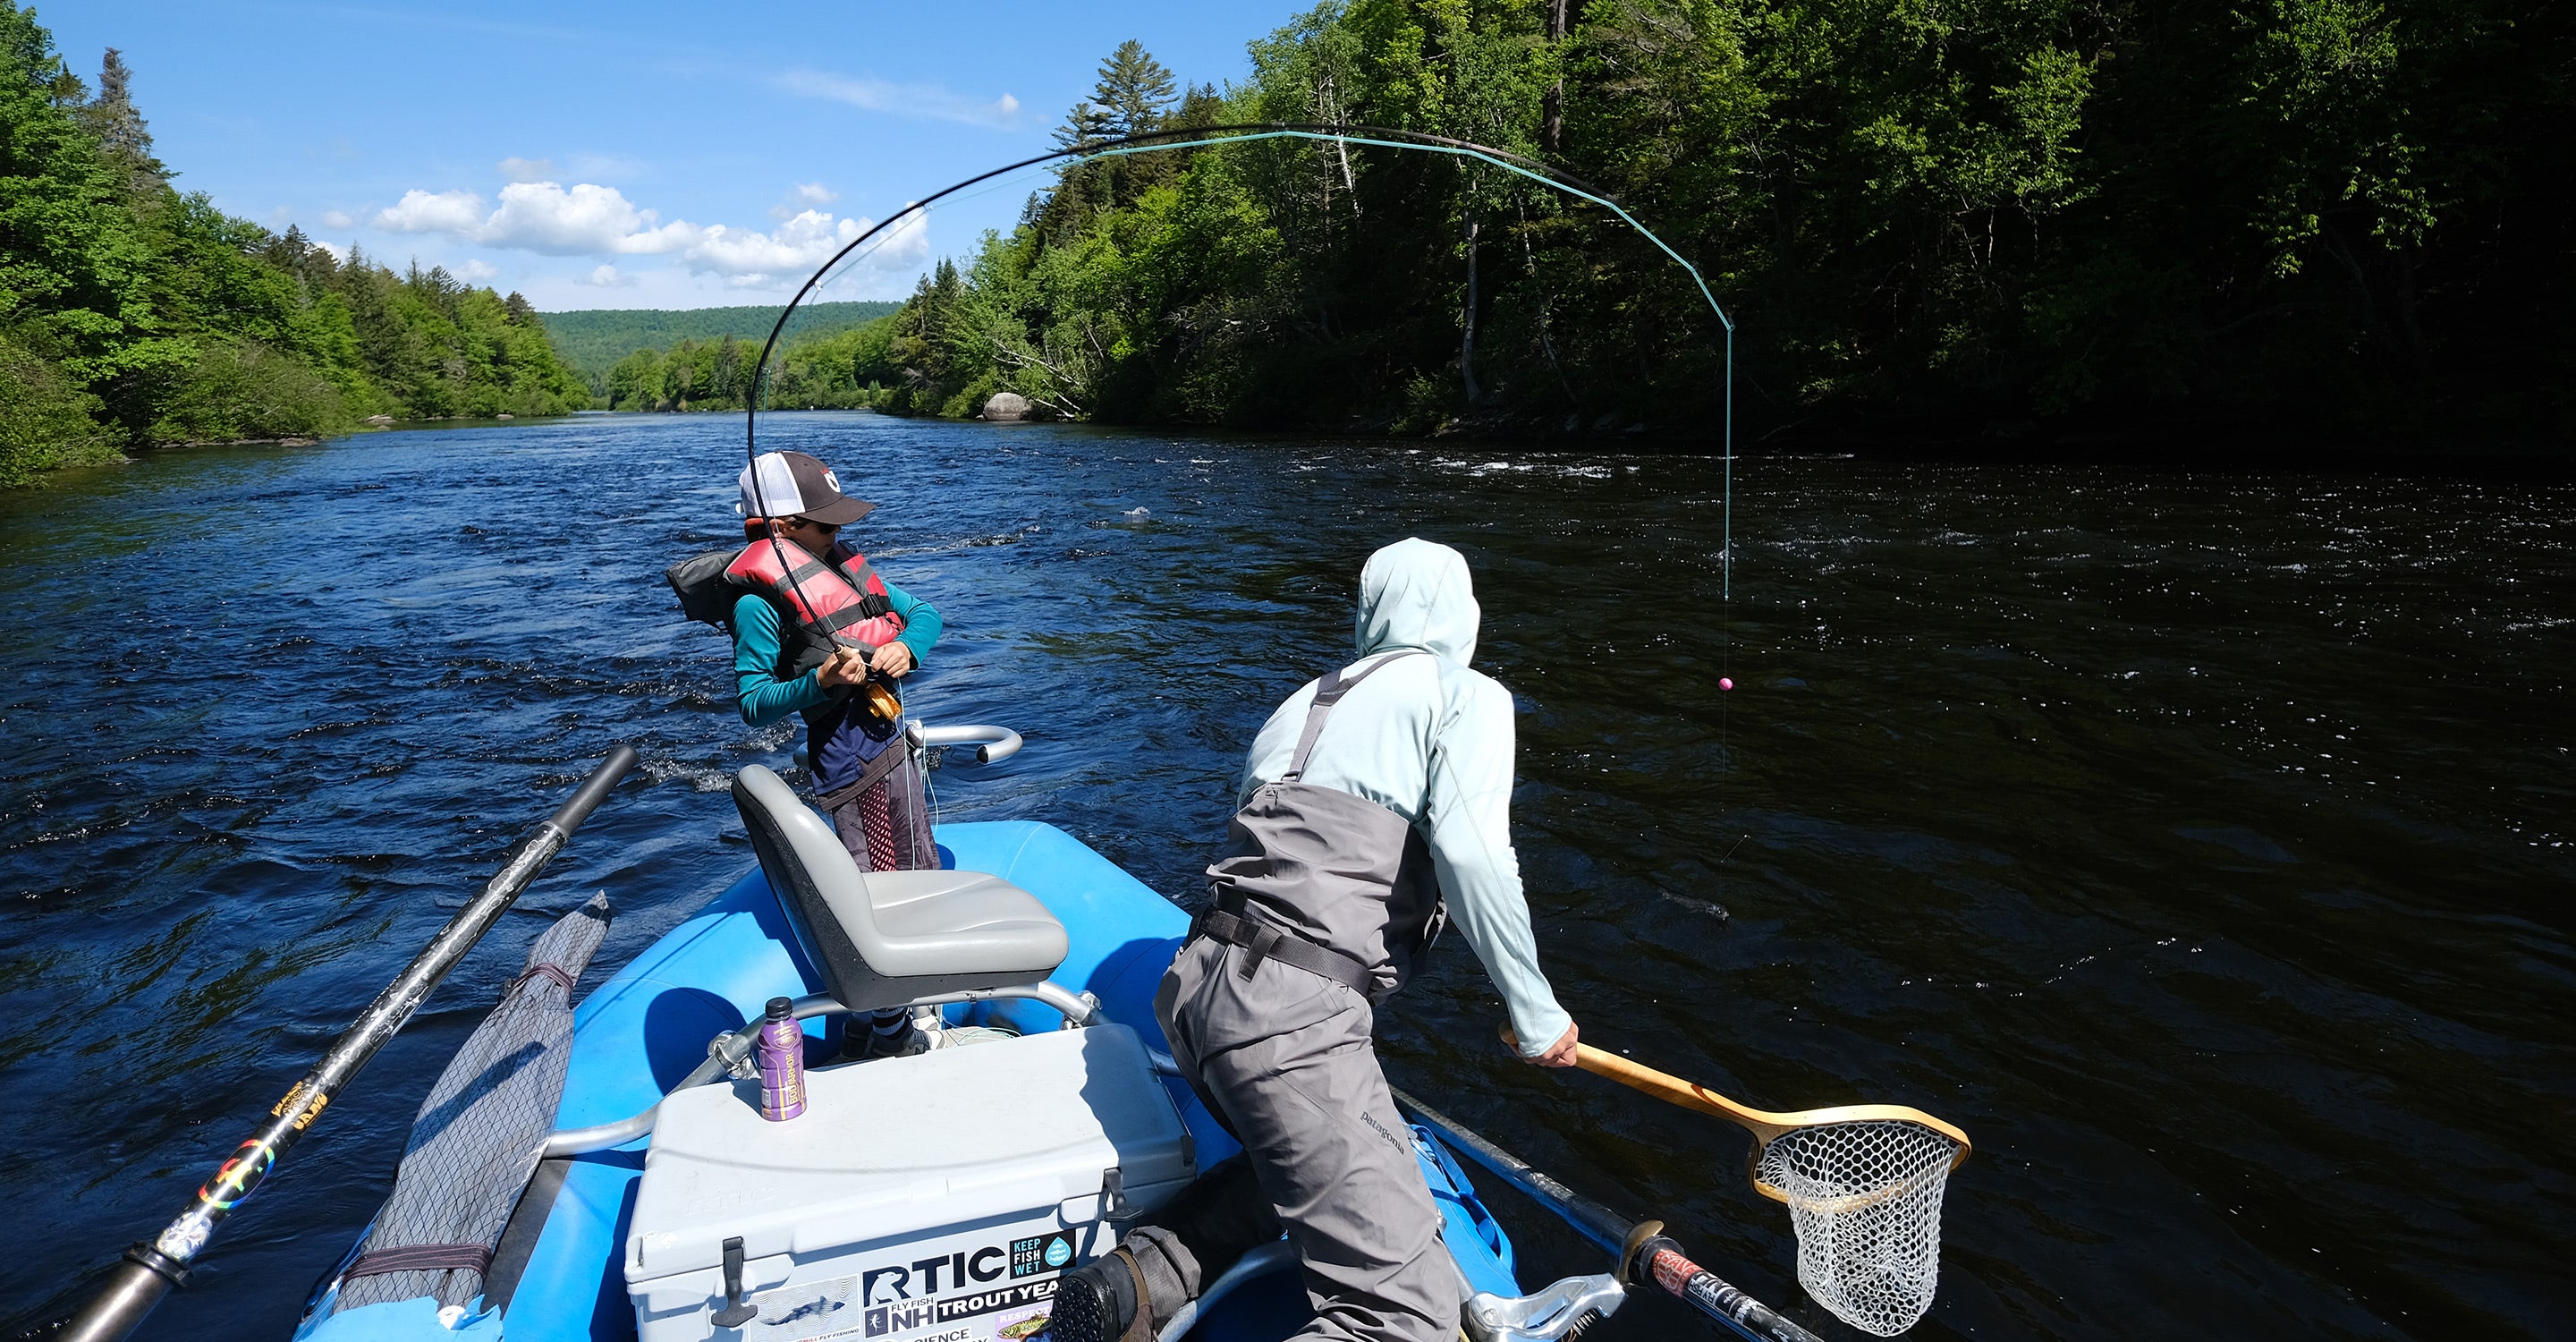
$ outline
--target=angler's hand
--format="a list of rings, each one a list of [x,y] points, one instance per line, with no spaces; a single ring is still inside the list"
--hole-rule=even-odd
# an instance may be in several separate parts
[[[1534,1056],[1526,1056],[1522,1060],[1533,1065],[1561,1068],[1575,1065],[1578,1039],[1578,1027],[1570,1021],[1568,1026],[1562,1035],[1544,1051]]]
[[[837,651],[816,670],[817,683],[827,689],[839,688],[859,684],[866,679],[868,667],[864,653],[855,649],[843,649]]]
[[[876,650],[870,664],[877,671],[891,678],[901,678],[914,668],[914,657],[908,645],[899,640],[879,646]]]

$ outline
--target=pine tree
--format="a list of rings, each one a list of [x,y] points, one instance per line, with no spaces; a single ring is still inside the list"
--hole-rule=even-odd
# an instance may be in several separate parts
[[[127,180],[130,192],[139,197],[154,194],[166,185],[170,174],[152,152],[153,141],[146,122],[131,99],[131,72],[117,48],[109,47],[104,51],[96,96],[77,106],[76,114]]]
[[[1078,103],[1068,112],[1065,122],[1054,131],[1054,142],[1059,149],[1085,148],[1111,137],[1109,114],[1098,104],[1088,100]]]
[[[1122,43],[1101,65],[1092,101],[1103,111],[1108,129],[1113,135],[1128,136],[1156,129],[1178,96],[1173,74],[1134,40],[1130,39]]]

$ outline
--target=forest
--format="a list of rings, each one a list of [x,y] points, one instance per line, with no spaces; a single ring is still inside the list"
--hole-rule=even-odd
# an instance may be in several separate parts
[[[770,334],[782,309],[774,304],[668,310],[646,309],[594,309],[542,313],[548,335],[558,350],[590,383],[595,396],[604,394],[607,371],[623,358],[639,351],[664,352],[681,345],[715,344],[727,337],[757,344]],[[795,328],[800,338],[829,334],[887,316],[901,304],[882,301],[807,302],[799,307]]]
[[[115,49],[106,52],[95,88],[68,69],[31,11],[0,0],[0,487],[23,486],[50,469],[115,461],[124,451],[176,443],[315,437],[348,430],[371,416],[411,419],[559,413],[587,405],[589,390],[549,343],[541,319],[523,298],[467,285],[440,269],[395,271],[353,250],[343,259],[290,229],[282,236],[216,209],[204,194],[177,191],[128,92],[130,74]]]
[[[1057,135],[1069,147],[1161,128],[1268,122],[1372,124],[1472,140],[1541,161],[1616,199],[1698,266],[1735,320],[1736,419],[1744,440],[2015,445],[2047,455],[2106,445],[2518,443],[2560,456],[2576,433],[2575,6],[2526,0],[1590,0],[1331,0],[1254,44],[1247,80],[1187,89],[1135,42],[1113,53]],[[1470,159],[1293,140],[1070,162],[1014,228],[925,278],[884,335],[847,339],[841,385],[895,412],[962,415],[1005,388],[1060,416],[1378,431],[1714,438],[1727,364],[1726,333],[1681,269],[1603,210]]]

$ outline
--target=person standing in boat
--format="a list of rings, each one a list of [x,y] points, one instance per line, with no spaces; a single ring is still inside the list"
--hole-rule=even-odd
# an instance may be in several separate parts
[[[921,767],[905,743],[898,712],[892,720],[868,710],[868,696],[892,704],[886,685],[910,675],[939,637],[944,625],[935,607],[884,581],[839,532],[872,512],[876,505],[843,494],[837,476],[818,458],[798,452],[764,452],[739,477],[747,545],[722,571],[722,582],[739,591],[727,611],[740,713],[747,725],[760,728],[796,712],[806,721],[809,766],[818,806],[832,817],[838,834],[861,871],[932,869],[938,866]],[[877,1013],[872,1035],[849,1050],[872,1056],[917,1052],[926,1043],[900,1009]]]
[[[1578,1032],[1541,972],[1508,825],[1515,750],[1510,693],[1470,667],[1481,618],[1463,556],[1446,546],[1411,538],[1374,553],[1361,574],[1355,662],[1300,689],[1271,715],[1250,750],[1226,847],[1209,872],[1212,901],[1162,983],[1156,1011],[1177,1060],[1213,1113],[1241,1140],[1255,1183],[1300,1255],[1315,1318],[1297,1338],[1451,1342],[1460,1326],[1458,1273],[1440,1242],[1441,1222],[1371,1046],[1374,1012],[1416,972],[1445,924],[1453,920],[1502,992],[1526,1062],[1571,1066]],[[1056,1297],[1053,1334],[1064,1342],[1119,1337],[1142,1314],[1158,1332],[1195,1288],[1224,1270],[1226,1258],[1258,1239],[1230,1229],[1214,1255],[1203,1230],[1147,1224],[1114,1253],[1067,1276]]]

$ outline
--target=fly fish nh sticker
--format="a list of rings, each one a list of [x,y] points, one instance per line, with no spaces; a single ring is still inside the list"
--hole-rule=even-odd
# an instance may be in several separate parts
[[[863,1317],[864,1336],[870,1338],[957,1323],[1007,1311],[1045,1304],[1050,1301],[1060,1283],[1056,1278],[999,1287],[963,1296],[867,1308]],[[1035,1313],[1028,1318],[1014,1322],[1013,1327],[1046,1317]],[[1033,1329],[1015,1336],[1029,1336]]]

